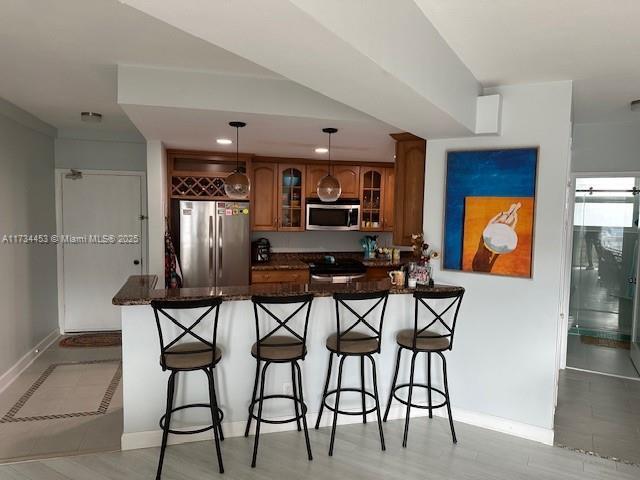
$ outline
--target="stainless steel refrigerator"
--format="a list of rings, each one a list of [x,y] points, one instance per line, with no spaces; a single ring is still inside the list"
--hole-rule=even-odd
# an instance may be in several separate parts
[[[250,268],[250,239],[249,202],[180,201],[180,261],[183,278],[183,287],[234,286],[248,285]]]

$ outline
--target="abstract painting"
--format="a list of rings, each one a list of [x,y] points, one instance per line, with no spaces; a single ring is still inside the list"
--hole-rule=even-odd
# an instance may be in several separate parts
[[[537,160],[538,148],[510,149],[448,152],[443,261],[443,268],[448,269],[520,277],[532,277],[533,231],[534,225]]]

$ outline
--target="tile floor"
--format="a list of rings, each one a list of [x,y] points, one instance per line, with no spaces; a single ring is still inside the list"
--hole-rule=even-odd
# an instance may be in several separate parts
[[[558,402],[555,418],[555,443],[578,449],[595,452],[606,457],[613,457],[640,464],[640,380],[624,379],[588,372],[566,369],[560,372]]]
[[[579,335],[568,335],[567,366],[575,368],[635,378],[640,378],[640,376],[634,366],[629,356],[629,350],[616,348],[585,344],[581,342]]]
[[[59,348],[57,343],[45,351],[13,384],[0,394],[0,462],[82,453],[119,450],[122,431],[122,394],[119,370],[121,355],[120,348]]]

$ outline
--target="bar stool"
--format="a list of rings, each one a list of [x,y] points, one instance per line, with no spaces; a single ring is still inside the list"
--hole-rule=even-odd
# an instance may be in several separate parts
[[[398,350],[394,375],[391,389],[384,417],[386,423],[391,404],[394,398],[403,404],[407,406],[406,413],[403,440],[402,446],[406,448],[408,433],[411,407],[428,409],[430,419],[434,409],[446,406],[449,420],[453,443],[457,442],[451,411],[447,377],[446,359],[443,352],[452,349],[456,322],[464,291],[462,287],[437,287],[427,290],[414,292],[415,305],[414,322],[414,328],[402,330],[397,333]],[[397,385],[398,372],[402,353],[405,349],[413,352],[412,356],[409,383]],[[437,354],[442,360],[444,390],[433,387],[431,383],[431,366],[432,354]],[[427,353],[427,384],[414,383],[415,364],[416,358],[419,353]],[[413,387],[426,388],[428,395],[428,406],[412,403]],[[419,313],[421,305],[425,307],[434,318],[424,328],[419,328]],[[435,308],[430,305],[426,300],[450,300],[447,306],[438,313]],[[440,394],[444,400],[435,406],[432,402],[432,391]],[[408,396],[406,401],[397,396],[397,390],[408,387]],[[437,330],[429,330],[436,325]],[[443,318],[447,315],[448,321]]]
[[[251,354],[257,360],[254,385],[244,437],[248,436],[252,419],[257,420],[253,454],[251,466],[255,468],[261,423],[280,424],[296,421],[298,431],[301,430],[301,419],[305,437],[308,459],[312,461],[312,455],[306,419],[307,406],[304,401],[301,370],[298,361],[304,360],[307,353],[306,344],[307,331],[313,294],[270,296],[253,296],[256,333],[256,340],[251,349]],[[291,370],[293,395],[275,394],[265,395],[265,380],[267,368],[272,364],[291,363]],[[262,418],[263,401],[276,398],[293,400],[295,417],[276,420]],[[273,305],[286,306],[293,311],[282,320],[273,313]],[[268,333],[261,335],[260,320],[260,312],[264,313],[263,317],[266,321]],[[304,317],[302,328],[291,325],[295,318]],[[253,413],[256,403],[258,404],[257,414]],[[257,396],[259,379],[260,383],[259,395]],[[260,368],[263,361],[265,366]]]
[[[330,353],[327,374],[323,392],[321,404],[316,423],[315,429],[319,428],[324,407],[334,412],[329,452],[329,456],[333,455],[335,437],[338,414],[351,415],[362,415],[364,424],[368,413],[376,412],[382,451],[386,449],[384,440],[377,384],[376,366],[373,354],[380,353],[382,327],[389,290],[364,293],[334,293],[337,331],[326,339],[326,346]],[[342,388],[342,376],[344,360],[349,357],[360,357],[360,388]],[[362,410],[357,412],[340,410],[339,405],[341,392],[356,392],[361,394]],[[340,359],[338,371],[337,388],[328,391],[331,374],[334,354]],[[365,390],[365,356],[371,363],[372,369],[373,393]],[[341,329],[340,306],[355,317],[355,321],[345,329]],[[362,316],[354,307],[346,302],[359,302],[377,300]],[[374,407],[367,409],[366,404],[366,396],[374,399],[375,403]],[[327,404],[327,398],[335,393],[335,402],[333,406]],[[353,330],[359,326],[366,327],[365,332]],[[372,314],[381,305],[379,316]]]
[[[224,440],[221,425],[223,413],[218,406],[213,370],[222,358],[222,352],[216,345],[219,310],[222,298],[209,298],[211,299],[189,301],[171,300],[155,300],[150,302],[154,311],[160,342],[160,364],[164,372],[169,369],[166,410],[159,423],[163,432],[160,455],[156,476],[156,480],[160,480],[165,452],[169,433],[179,435],[200,433],[213,429],[218,464],[220,473],[224,473],[220,444],[220,440]],[[179,372],[186,372],[201,370],[207,375],[210,404],[201,403],[189,404],[173,407],[176,379]],[[211,411],[212,425],[192,430],[174,430],[170,428],[172,413],[191,408],[207,408]],[[206,310],[187,326],[170,314],[166,310],[189,310],[206,308]],[[195,331],[198,327],[203,330],[208,331],[205,320],[210,320],[214,311],[212,326],[212,341],[208,341]],[[196,341],[181,341],[184,339]],[[168,325],[173,328],[169,331]],[[165,341],[172,336],[170,341]],[[179,333],[175,334],[176,329]]]

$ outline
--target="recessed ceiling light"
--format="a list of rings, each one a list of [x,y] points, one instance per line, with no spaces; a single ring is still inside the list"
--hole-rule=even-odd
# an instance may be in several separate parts
[[[81,112],[81,120],[85,122],[96,123],[98,123],[102,121],[102,114],[96,112],[84,111],[86,112]]]
[[[640,111],[640,99],[637,99],[630,102],[630,109],[633,111]]]
[[[315,153],[322,154],[327,153],[328,151],[328,149],[324,147],[317,147],[319,148],[315,148]]]
[[[224,138],[220,138],[216,140],[218,144],[225,145],[229,145],[233,143],[232,140]]]

